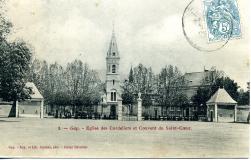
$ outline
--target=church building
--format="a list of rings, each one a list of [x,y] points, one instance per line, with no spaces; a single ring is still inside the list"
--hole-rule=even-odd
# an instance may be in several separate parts
[[[114,30],[113,30],[111,39],[106,57],[106,75],[105,90],[105,94],[102,98],[101,109],[101,114],[103,118],[116,119],[120,119],[122,115],[122,103],[121,94],[120,81],[119,66],[120,58],[117,44]]]

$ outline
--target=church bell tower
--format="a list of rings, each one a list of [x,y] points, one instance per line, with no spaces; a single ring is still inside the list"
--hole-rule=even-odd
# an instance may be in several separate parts
[[[113,105],[113,104],[116,105],[116,103],[121,97],[120,83],[119,68],[120,67],[119,64],[120,58],[118,50],[114,29],[113,28],[111,40],[109,46],[106,58],[106,97],[107,103]]]

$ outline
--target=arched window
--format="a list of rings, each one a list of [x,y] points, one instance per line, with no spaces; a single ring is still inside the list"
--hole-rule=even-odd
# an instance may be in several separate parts
[[[116,65],[112,65],[112,73],[116,73]]]
[[[116,54],[114,51],[112,55],[115,56]]]
[[[117,92],[113,91],[111,93],[111,101],[116,101],[116,93]]]
[[[116,92],[114,92],[114,101],[116,101]]]

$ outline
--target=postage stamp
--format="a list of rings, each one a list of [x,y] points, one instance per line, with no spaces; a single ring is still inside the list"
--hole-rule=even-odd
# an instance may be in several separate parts
[[[207,26],[208,38],[209,42],[212,42],[225,40],[233,38],[237,38],[241,36],[240,18],[239,14],[238,7],[236,0],[205,0],[204,3],[205,19]]]

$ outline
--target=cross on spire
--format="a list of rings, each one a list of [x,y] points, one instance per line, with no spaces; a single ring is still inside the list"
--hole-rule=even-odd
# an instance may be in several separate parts
[[[113,19],[112,26],[112,33],[115,33],[115,28],[114,30],[115,26],[114,28],[115,24],[114,20]]]

